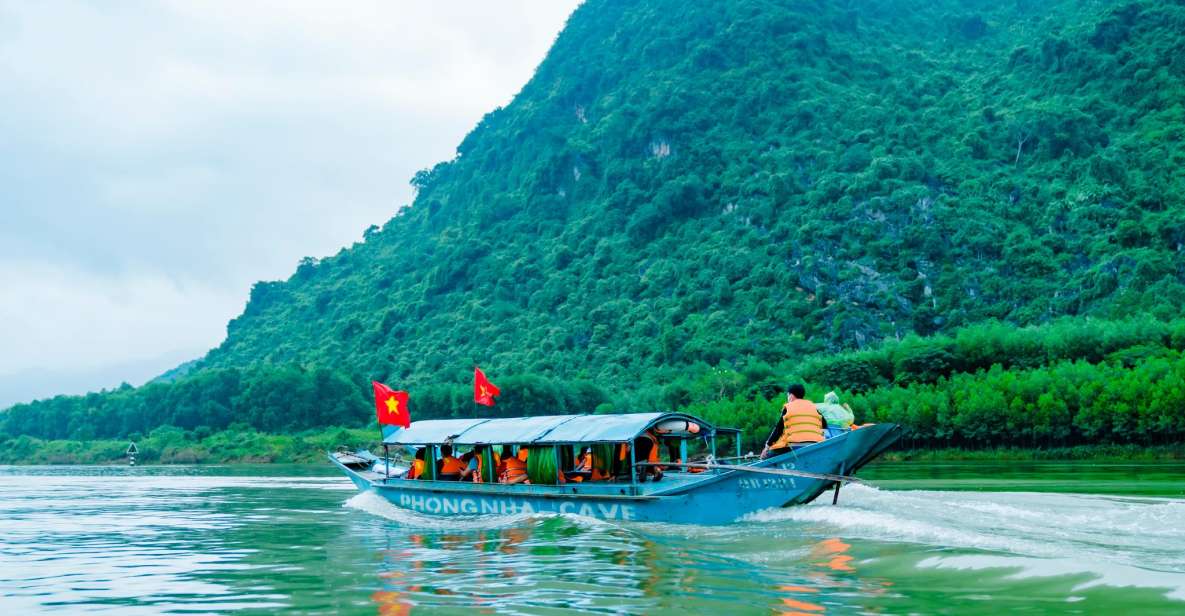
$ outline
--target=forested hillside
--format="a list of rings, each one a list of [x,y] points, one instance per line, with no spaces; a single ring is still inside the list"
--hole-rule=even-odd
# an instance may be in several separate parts
[[[306,261],[286,283],[259,283],[244,314],[230,324],[228,340],[206,358],[208,367],[290,362],[345,367],[354,372],[415,385],[462,378],[476,361],[494,372],[614,379],[613,389],[631,389],[639,374],[696,362],[776,361],[808,352],[859,346],[910,332],[926,334],[990,318],[1026,325],[1061,315],[1123,316],[1134,310],[1174,316],[1185,302],[1181,252],[1185,239],[1185,146],[1185,8],[1178,1],[1137,3],[912,1],[832,2],[592,1],[578,9],[535,76],[508,107],[491,112],[458,147],[456,158],[417,175],[415,204],[335,257]]]
[[[902,337],[1041,325],[1085,329],[1141,313],[1160,333],[1140,343],[1180,369],[1176,323],[1185,295],[1185,4],[1169,0],[1125,2],[932,0],[776,1],[587,0],[574,14],[536,74],[508,106],[489,113],[458,147],[456,157],[415,175],[416,201],[333,257],[304,259],[288,281],[258,283],[222,345],[174,383],[63,401],[55,416],[46,402],[10,410],[6,432],[60,438],[75,434],[71,421],[110,436],[161,425],[222,427],[237,417],[266,430],[365,420],[365,387],[372,378],[410,389],[421,417],[471,413],[463,392],[474,363],[481,364],[507,394],[500,413],[641,409],[763,401],[763,388],[798,374],[822,385],[860,392],[895,391],[1012,364],[1005,353],[970,367],[954,365],[913,381],[869,371],[816,373],[808,369],[839,351],[892,348]],[[1082,352],[1011,368],[1032,370],[1077,360],[1132,370],[1140,363]],[[687,383],[737,374],[745,386],[693,394]],[[309,408],[284,408],[283,383],[301,383]],[[185,393],[201,392],[185,413],[162,401]],[[1061,438],[1113,439],[1079,431]],[[105,407],[124,419],[95,420]],[[936,436],[958,440],[960,426]],[[318,406],[323,389],[335,409]]]

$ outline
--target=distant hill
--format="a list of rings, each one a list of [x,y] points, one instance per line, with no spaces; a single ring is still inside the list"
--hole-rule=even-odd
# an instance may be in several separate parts
[[[176,366],[155,377],[149,382],[154,383],[171,383],[190,374],[200,363],[200,359],[191,359]]]
[[[333,414],[289,409],[285,394],[303,382],[301,408],[315,409],[328,391],[345,392],[332,402],[364,422],[367,380],[374,378],[413,389],[422,417],[463,412],[472,365],[479,363],[509,394],[496,413],[660,407],[685,401],[669,385],[688,374],[739,370],[751,383],[779,379],[805,356],[874,346],[912,334],[940,334],[991,320],[1022,326],[1078,317],[1120,318],[1138,312],[1164,321],[1181,315],[1185,289],[1185,4],[1166,0],[1126,2],[940,0],[788,1],[589,0],[576,10],[537,72],[508,106],[490,112],[458,146],[456,157],[414,176],[415,201],[336,256],[304,259],[288,281],[256,283],[243,314],[229,323],[227,339],[174,385],[156,384],[112,406],[114,415],[141,408],[116,431],[147,430],[155,424],[222,425],[238,416],[263,429],[318,425]],[[9,423],[13,435],[84,412],[99,401]],[[198,403],[177,402],[207,385]]]

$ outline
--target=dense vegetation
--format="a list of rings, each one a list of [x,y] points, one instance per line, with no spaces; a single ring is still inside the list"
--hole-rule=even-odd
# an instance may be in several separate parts
[[[537,73],[511,104],[488,115],[461,144],[456,158],[415,176],[416,202],[351,248],[327,259],[306,259],[289,281],[258,284],[244,313],[230,324],[227,341],[204,360],[208,367],[252,366],[262,362],[328,365],[410,386],[465,380],[473,362],[498,373],[597,379],[616,392],[667,381],[694,362],[736,364],[755,357],[772,364],[807,353],[866,346],[880,339],[945,331],[991,318],[1025,326],[1065,315],[1123,317],[1137,311],[1172,319],[1185,303],[1185,174],[1178,173],[1185,161],[1185,7],[1178,2],[1099,3],[877,0],[862,2],[592,0],[578,9]]]
[[[1153,442],[1180,437],[1181,307],[1185,302],[1185,57],[1185,4],[1165,0],[1114,2],[943,0],[840,2],[589,0],[576,11],[536,74],[509,106],[489,113],[458,147],[456,158],[415,175],[416,200],[357,244],[325,259],[305,258],[288,281],[258,283],[222,345],[168,383],[16,406],[1,421],[4,434],[56,439],[115,438],[165,425],[218,431],[236,420],[268,432],[368,422],[367,384],[373,378],[411,390],[416,418],[471,414],[470,369],[479,362],[505,391],[494,414],[686,408],[762,433],[776,410],[774,389],[792,377],[844,392],[866,419],[903,421],[918,438],[955,446]]]
[[[1063,319],[1044,325],[1019,328],[992,321],[958,330],[951,335],[911,336],[864,350],[822,355],[773,365],[754,359],[736,367],[692,365],[682,375],[657,389],[655,408],[681,408],[719,424],[744,428],[747,448],[756,449],[776,417],[788,379],[804,380],[813,399],[833,388],[854,407],[859,421],[898,422],[910,428],[906,446],[979,448],[996,446],[1065,447],[1087,444],[1165,444],[1185,441],[1185,319],[1167,322],[1141,317],[1118,321]],[[251,371],[228,368],[203,371],[170,384],[161,383],[85,396],[63,396],[11,408],[0,425],[0,434],[45,439],[112,439],[183,434],[186,441],[201,441],[225,429],[290,433],[327,425],[360,426],[373,423],[372,406],[361,390],[337,372],[271,368]],[[505,393],[495,408],[475,410],[469,383],[440,384],[413,391],[412,410],[416,418],[486,415],[511,416],[617,409],[604,390],[591,383],[562,384],[537,376],[509,376],[500,382]]]

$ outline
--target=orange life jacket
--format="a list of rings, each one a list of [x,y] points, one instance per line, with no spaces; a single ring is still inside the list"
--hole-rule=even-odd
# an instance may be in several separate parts
[[[450,456],[442,459],[441,472],[442,475],[458,475],[464,471],[466,467],[465,464],[455,457]]]
[[[477,471],[473,477],[472,481],[476,483],[480,483],[484,482],[484,456],[477,456],[478,464]],[[493,459],[493,463],[496,473],[500,466],[500,456],[496,453],[491,453]]]
[[[796,399],[784,405],[782,414],[783,430],[778,440],[769,449],[776,449],[788,447],[792,444],[820,442],[824,439],[821,416],[813,402],[803,399]]]
[[[574,472],[591,472],[593,468],[592,454],[591,453],[583,455],[579,458],[576,465],[575,464]]]
[[[425,465],[425,461],[420,459],[415,459],[407,477],[409,479],[417,479],[421,477],[424,471]]]
[[[648,431],[643,434],[652,441],[652,446],[648,455],[647,462],[653,463],[657,463],[660,461],[659,446],[659,440],[655,435]]]
[[[527,475],[526,463],[517,457],[506,459],[506,467],[500,479],[503,483],[516,480]]]

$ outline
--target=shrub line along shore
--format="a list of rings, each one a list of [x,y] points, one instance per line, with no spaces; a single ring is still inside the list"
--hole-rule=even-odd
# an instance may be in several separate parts
[[[377,429],[334,428],[291,435],[268,434],[248,429],[231,429],[203,436],[170,427],[157,430],[137,443],[137,464],[248,464],[271,463],[317,463],[324,460],[324,453],[340,445],[365,446],[376,452],[381,451]],[[1185,461],[1185,444],[1160,446],[1114,445],[1088,445],[1050,448],[928,449],[903,449],[887,452],[882,460],[892,462],[1027,461],[1167,461]],[[129,442],[120,440],[45,440],[19,436],[0,445],[0,464],[21,465],[123,464],[127,462],[126,452]]]

